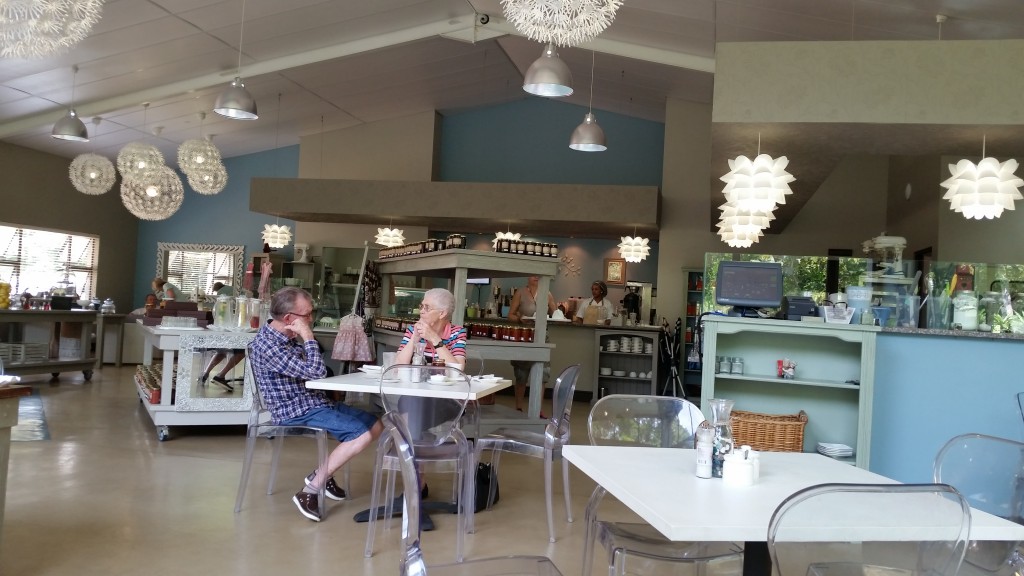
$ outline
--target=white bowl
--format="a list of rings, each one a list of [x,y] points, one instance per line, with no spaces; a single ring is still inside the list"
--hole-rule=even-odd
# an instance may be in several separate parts
[[[600,367],[600,374],[603,375],[610,375],[612,372],[611,368],[602,367],[601,369]]]
[[[621,377],[626,375],[626,372],[623,370],[616,370],[612,372],[612,375],[615,376]]]

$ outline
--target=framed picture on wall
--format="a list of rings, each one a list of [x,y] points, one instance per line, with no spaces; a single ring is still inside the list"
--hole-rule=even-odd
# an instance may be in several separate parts
[[[626,263],[624,259],[604,259],[604,283],[612,285],[625,285],[625,273]]]

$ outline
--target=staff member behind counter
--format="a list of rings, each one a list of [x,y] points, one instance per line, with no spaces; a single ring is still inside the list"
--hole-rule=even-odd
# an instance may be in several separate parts
[[[538,290],[539,276],[529,276],[525,287],[517,289],[511,301],[508,319],[514,322],[522,322],[526,319],[534,319],[537,311],[536,297]],[[525,409],[525,393],[532,361],[525,361],[511,360],[515,376],[514,392],[515,400],[515,408],[521,412]],[[553,295],[548,291],[547,315],[551,315],[556,307]],[[547,382],[550,371],[549,364],[545,363],[544,381]]]
[[[592,298],[580,304],[573,321],[578,324],[610,324],[612,316],[614,316],[614,308],[611,303],[606,297],[608,293],[607,285],[602,281],[595,281],[592,285]]]

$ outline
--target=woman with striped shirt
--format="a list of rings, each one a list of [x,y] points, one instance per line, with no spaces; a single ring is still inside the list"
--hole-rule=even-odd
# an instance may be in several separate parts
[[[466,331],[464,327],[452,324],[451,319],[455,304],[454,297],[447,289],[435,288],[426,292],[419,308],[420,320],[406,330],[394,361],[399,364],[411,364],[415,345],[409,347],[409,343],[425,342],[424,359],[429,365],[437,355],[446,364],[457,364],[461,370],[465,365]]]

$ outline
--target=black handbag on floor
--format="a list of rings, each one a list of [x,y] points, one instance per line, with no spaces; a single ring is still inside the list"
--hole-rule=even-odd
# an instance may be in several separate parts
[[[490,463],[479,463],[476,472],[475,512],[480,512],[486,508],[491,478],[495,473]],[[497,479],[495,479],[495,494],[493,503],[495,504],[499,501],[500,487],[497,483]]]

